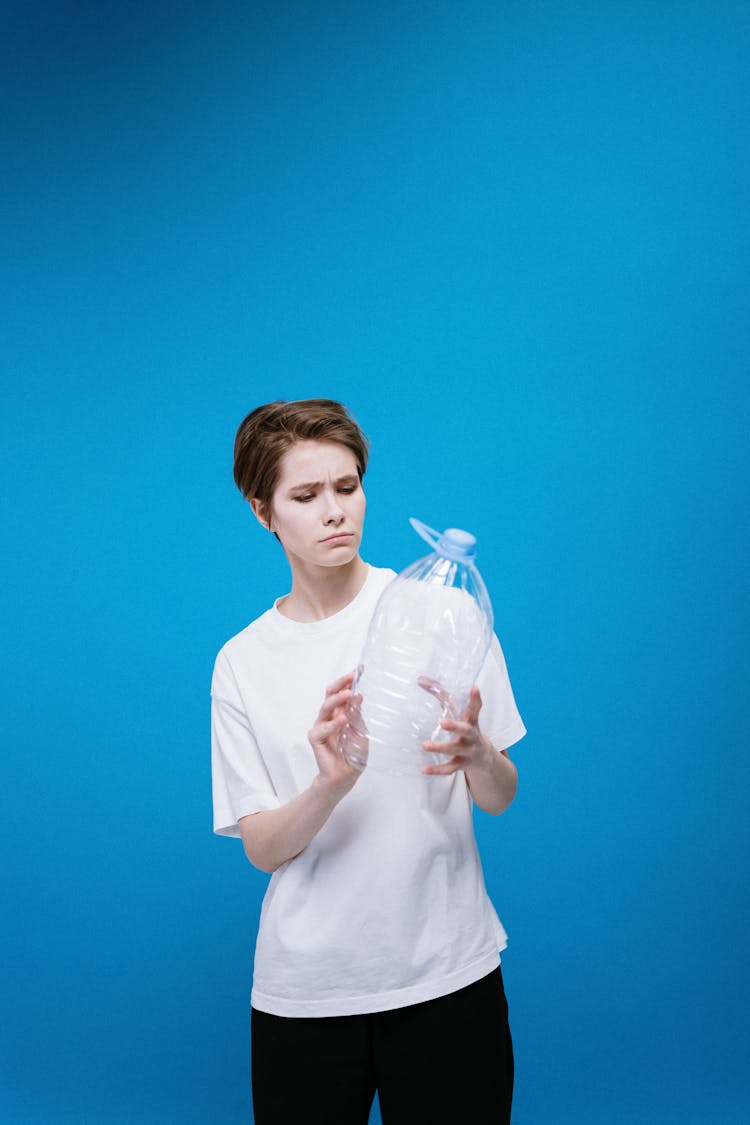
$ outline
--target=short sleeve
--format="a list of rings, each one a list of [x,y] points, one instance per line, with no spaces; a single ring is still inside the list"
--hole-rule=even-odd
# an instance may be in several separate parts
[[[219,835],[240,837],[237,821],[243,816],[269,809],[278,808],[280,804],[254,734],[250,720],[245,711],[229,659],[222,650],[216,659],[211,686],[211,751],[213,806],[213,831]]]
[[[521,739],[527,732],[517,708],[507,671],[505,659],[497,637],[493,634],[491,646],[477,680],[482,699],[482,706],[479,717],[479,725],[482,732],[498,750],[506,749]]]

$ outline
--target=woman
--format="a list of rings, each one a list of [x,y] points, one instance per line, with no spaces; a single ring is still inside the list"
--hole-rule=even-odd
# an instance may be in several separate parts
[[[242,838],[249,862],[272,875],[261,911],[251,1002],[253,1097],[257,1125],[315,1122],[321,1125],[365,1125],[376,1088],[385,1125],[466,1121],[473,1124],[509,1122],[514,1063],[498,954],[506,936],[486,893],[472,827],[472,802],[493,815],[502,812],[515,796],[517,773],[505,750],[525,734],[496,637],[462,719],[443,721],[453,741],[425,744],[425,750],[451,754],[449,762],[425,767],[422,776],[407,778],[354,769],[338,750],[353,678],[376,601],[395,572],[366,565],[359,553],[366,504],[362,483],[367,461],[367,440],[343,406],[328,399],[270,403],[251,412],[240,425],[235,442],[234,479],[259,522],[279,539],[291,569],[291,591],[220,649],[212,682],[212,752],[214,831]]]

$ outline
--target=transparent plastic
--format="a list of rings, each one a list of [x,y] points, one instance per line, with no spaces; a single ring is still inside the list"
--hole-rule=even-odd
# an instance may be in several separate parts
[[[412,519],[415,530],[435,549],[408,567],[387,586],[376,605],[355,679],[347,724],[342,733],[341,748],[348,761],[358,769],[370,768],[398,774],[419,774],[425,765],[449,761],[448,756],[424,751],[421,746],[426,740],[447,741],[454,736],[439,726],[444,716],[461,717],[490,645],[494,618],[487,589],[473,561],[475,540],[471,534],[452,528],[440,534]]]

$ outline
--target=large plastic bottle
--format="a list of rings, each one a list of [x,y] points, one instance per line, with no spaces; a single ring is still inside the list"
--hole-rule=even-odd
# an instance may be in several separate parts
[[[341,735],[341,748],[348,761],[358,769],[370,768],[398,774],[419,774],[425,765],[449,761],[448,757],[421,749],[425,740],[447,741],[455,736],[439,727],[443,716],[461,717],[490,645],[494,618],[486,587],[474,564],[476,537],[463,530],[449,528],[441,534],[413,518],[410,524],[434,549],[399,574],[383,591],[375,609],[354,681],[347,725]]]

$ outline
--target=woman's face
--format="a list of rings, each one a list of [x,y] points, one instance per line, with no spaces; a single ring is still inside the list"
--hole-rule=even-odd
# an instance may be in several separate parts
[[[273,495],[269,512],[260,512],[253,501],[254,510],[278,536],[290,561],[296,558],[305,562],[325,566],[338,566],[349,562],[357,556],[361,539],[366,503],[354,455],[348,448],[335,442],[319,441],[300,441],[289,448],[282,458],[279,479]]]

